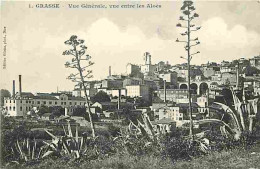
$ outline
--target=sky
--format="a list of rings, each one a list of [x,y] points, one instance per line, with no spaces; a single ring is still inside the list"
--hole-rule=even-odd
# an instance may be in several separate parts
[[[185,62],[180,56],[186,56],[183,44],[174,42],[177,38],[181,39],[185,38],[179,34],[185,30],[176,27],[181,11],[179,10],[182,4],[182,1],[154,1],[151,3],[161,5],[160,9],[121,9],[88,9],[84,8],[72,9],[68,9],[68,4],[116,4],[120,5],[125,4],[130,4],[134,5],[139,4],[148,5],[146,1],[125,1],[120,1],[100,2],[96,1],[80,2],[76,1],[56,2],[51,1],[51,3],[59,3],[62,8],[56,9],[39,9],[34,6],[41,2],[8,1],[10,2],[2,1],[1,6],[1,30],[5,26],[7,31],[6,35],[7,39],[6,69],[1,68],[1,76],[0,81],[1,87],[12,91],[12,81],[16,79],[16,91],[18,91],[18,75],[22,74],[22,90],[29,92],[57,92],[57,87],[61,90],[72,90],[75,84],[65,78],[74,71],[65,67],[64,63],[72,58],[61,53],[69,47],[63,43],[73,35],[77,35],[80,39],[84,39],[85,43],[88,48],[86,53],[92,56],[92,60],[95,64],[91,68],[93,71],[94,79],[100,80],[108,75],[109,66],[112,66],[112,74],[118,74],[125,73],[127,63],[140,64],[144,64],[143,55],[146,52],[150,52],[153,64],[163,61],[167,61],[172,65]],[[198,37],[201,43],[193,49],[193,52],[200,51],[200,54],[194,56],[192,60],[192,64],[200,64],[210,62],[230,61],[241,58],[251,58],[260,54],[260,3],[256,1],[195,1],[194,5],[200,17],[194,21],[194,25],[201,26],[201,30],[192,33],[193,38]],[[1,66],[4,57],[1,51]],[[3,36],[1,36],[2,48],[3,46]],[[35,7],[29,9],[29,4]]]

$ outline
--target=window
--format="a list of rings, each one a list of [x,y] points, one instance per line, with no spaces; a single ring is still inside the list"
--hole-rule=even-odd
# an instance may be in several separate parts
[[[75,105],[77,105],[77,102],[75,102]]]
[[[28,103],[27,99],[26,102],[27,103]]]
[[[37,101],[37,104],[40,104],[40,101]]]
[[[57,102],[55,102],[55,105],[57,105]]]
[[[13,102],[15,103],[15,99]]]
[[[46,101],[43,101],[43,104],[46,104]]]
[[[27,106],[26,108],[26,112],[28,110]]]
[[[8,110],[8,107],[6,105],[6,110]]]
[[[10,102],[11,104],[11,99]]]
[[[66,102],[64,102],[64,105],[66,105]]]
[[[63,105],[63,102],[61,102],[61,105]]]
[[[6,99],[6,104],[8,102]]]
[[[31,101],[28,102],[31,103]]]
[[[52,101],[49,101],[49,104],[52,104]]]
[[[20,107],[20,111],[22,111],[22,107]]]
[[[11,110],[11,105],[9,108],[10,112]]]
[[[32,101],[32,104],[34,104],[34,101]]]
[[[15,111],[15,105],[13,108],[13,111]]]
[[[70,105],[72,105],[72,102],[69,102]]]

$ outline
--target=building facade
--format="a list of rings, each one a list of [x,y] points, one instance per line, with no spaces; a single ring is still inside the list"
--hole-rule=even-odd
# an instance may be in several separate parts
[[[148,86],[144,85],[128,85],[130,86],[126,86],[127,94],[127,96],[134,97],[142,97],[144,100],[149,101],[151,98],[149,90],[150,92],[150,90]]]
[[[188,99],[188,89],[166,89],[166,101],[170,101],[177,102],[178,99]],[[156,95],[161,99],[164,100],[165,98],[164,89],[160,89],[156,91],[155,90]]]
[[[43,105],[49,107],[57,106],[61,106],[62,108],[69,107],[76,107],[78,106],[83,107],[85,104],[85,99],[80,97],[75,97],[69,96],[65,94],[56,94],[58,95],[52,94],[48,94],[50,95],[38,95],[31,97],[26,97],[20,96],[18,97],[4,98],[4,107],[7,113],[7,116],[26,116],[27,113],[34,107],[38,108],[38,109]]]

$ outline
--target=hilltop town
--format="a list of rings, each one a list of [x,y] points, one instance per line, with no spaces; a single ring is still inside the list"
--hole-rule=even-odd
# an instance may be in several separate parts
[[[137,65],[130,63],[126,65],[126,73],[119,75],[115,75],[111,74],[111,67],[109,66],[107,78],[100,81],[87,81],[87,92],[88,96],[91,101],[91,113],[96,116],[95,121],[121,121],[132,115],[147,113],[150,117],[155,125],[166,126],[173,124],[180,126],[188,121],[188,89],[187,82],[188,72],[186,63],[175,65],[163,62],[152,64],[152,57],[149,52],[145,52],[143,56],[144,60],[143,64]],[[244,95],[248,98],[253,98],[259,96],[260,92],[260,56],[255,56],[249,59],[240,58],[231,62],[224,61],[220,63],[209,62],[198,66],[194,65],[191,66],[191,78],[192,108],[194,118],[199,119],[207,117],[210,113],[210,105],[215,101],[221,102],[230,105],[228,95],[228,93],[223,92],[225,88],[233,87],[237,91],[243,88]],[[71,91],[51,93],[38,93],[34,94],[29,91],[22,91],[22,77],[20,74],[19,79],[19,91],[16,93],[15,80],[13,82],[13,87],[12,96],[4,99],[3,112],[5,116],[12,116],[25,118],[29,116],[46,120],[63,119],[73,119],[82,125],[87,124],[87,122],[83,123],[85,114],[84,113],[85,102],[83,89],[79,85]],[[52,112],[55,108],[59,110],[56,114]],[[43,112],[42,107],[48,107]],[[40,116],[35,113],[40,111]]]

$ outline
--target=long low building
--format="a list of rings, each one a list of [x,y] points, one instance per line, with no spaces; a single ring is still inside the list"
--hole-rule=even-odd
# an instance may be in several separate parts
[[[166,100],[169,101],[177,102],[179,98],[180,99],[187,99],[188,97],[188,89],[166,89]],[[165,98],[165,94],[164,89],[160,89],[156,91],[155,90],[155,94],[161,99],[164,100]]]
[[[64,108],[67,107],[67,108],[72,107],[83,107],[85,103],[85,99],[81,97],[74,97],[68,94],[58,93],[50,93],[52,94],[44,93],[34,95],[31,93],[23,93],[21,94],[23,95],[14,97],[4,98],[4,107],[7,113],[7,116],[25,116],[33,107],[37,107],[39,110],[40,105],[44,105],[48,107],[56,106],[60,106]]]

